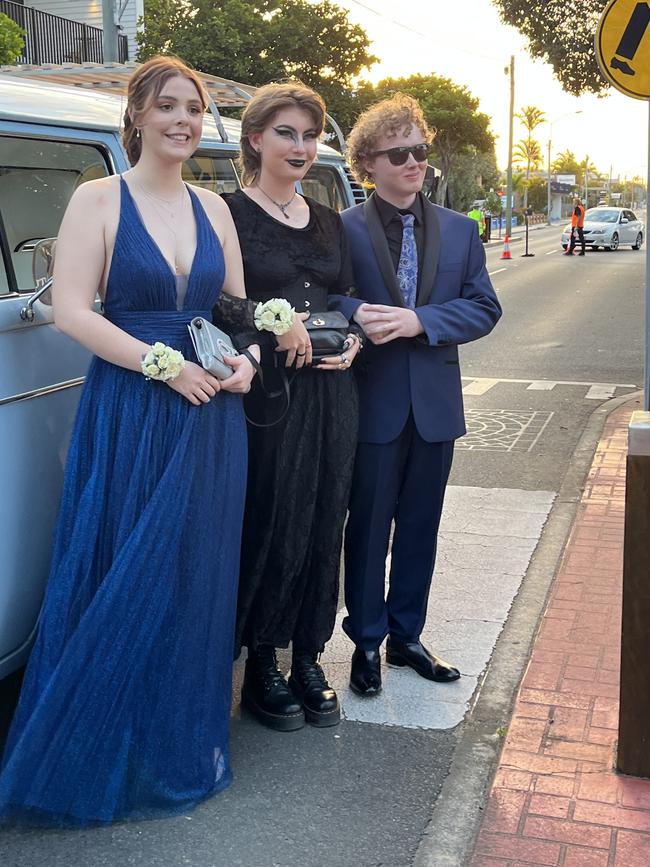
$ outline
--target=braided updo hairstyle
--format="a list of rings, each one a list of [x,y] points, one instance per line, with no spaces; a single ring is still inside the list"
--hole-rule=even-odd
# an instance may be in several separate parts
[[[205,90],[196,72],[178,58],[163,55],[153,57],[140,66],[129,80],[127,95],[127,105],[123,122],[122,141],[130,163],[133,167],[140,158],[142,150],[142,142],[137,130],[143,117],[162,90],[167,81],[174,76],[181,75],[190,80],[196,87],[204,109],[208,103]]]

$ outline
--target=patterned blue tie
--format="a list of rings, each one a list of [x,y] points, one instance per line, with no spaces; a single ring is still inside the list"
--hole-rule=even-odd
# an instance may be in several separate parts
[[[401,250],[397,273],[397,277],[401,293],[405,303],[406,307],[413,309],[416,303],[418,268],[418,258],[414,230],[414,214],[400,214],[403,225],[403,233]]]

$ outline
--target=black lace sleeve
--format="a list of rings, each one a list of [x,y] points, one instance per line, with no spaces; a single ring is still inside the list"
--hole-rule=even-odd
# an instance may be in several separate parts
[[[264,337],[254,326],[254,312],[256,304],[252,299],[236,297],[222,291],[218,300],[212,311],[213,323],[228,334],[231,338],[236,349],[240,349],[255,344],[262,344]]]

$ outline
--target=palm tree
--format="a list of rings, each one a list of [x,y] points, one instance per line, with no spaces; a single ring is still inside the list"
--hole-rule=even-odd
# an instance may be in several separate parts
[[[528,185],[531,169],[535,168],[542,162],[542,154],[539,142],[533,139],[532,135],[536,127],[545,122],[546,118],[543,111],[534,106],[526,106],[516,115],[526,130],[526,138],[519,142],[515,149],[515,159],[519,158],[519,161],[525,164],[526,168],[525,178],[527,183],[524,189],[524,207],[527,207],[528,199]]]
[[[514,159],[515,163],[524,165],[526,169],[526,178],[529,178],[531,170],[536,170],[542,162],[542,151],[539,141],[523,139],[514,147]]]
[[[524,106],[516,116],[522,123],[527,133],[527,138],[530,139],[535,128],[547,120],[543,111],[534,106]]]

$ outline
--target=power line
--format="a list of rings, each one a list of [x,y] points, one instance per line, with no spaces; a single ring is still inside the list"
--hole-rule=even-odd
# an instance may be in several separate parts
[[[426,34],[409,26],[398,20],[390,17],[384,13],[377,10],[359,0],[349,0],[353,4],[360,7],[374,15],[421,38],[426,40],[428,44],[435,44],[435,41],[430,34]],[[500,63],[503,63],[503,57],[481,54],[473,50],[464,49],[455,46],[454,50],[460,53],[464,53],[476,58],[486,59]],[[438,42],[439,46],[444,43]]]

